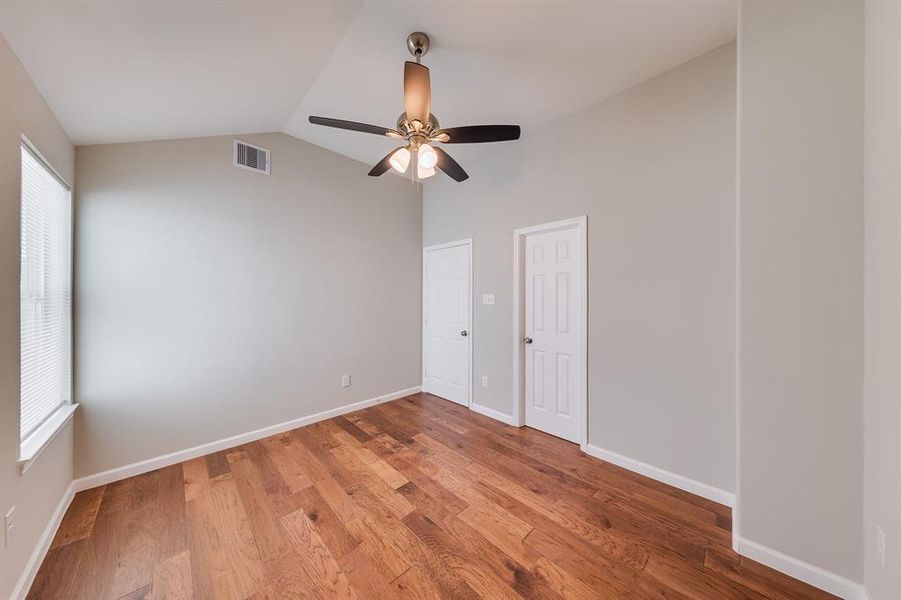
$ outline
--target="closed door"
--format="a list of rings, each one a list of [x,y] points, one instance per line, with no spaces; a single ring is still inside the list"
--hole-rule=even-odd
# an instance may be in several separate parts
[[[525,237],[524,333],[525,355],[525,424],[532,427],[574,442],[580,442],[580,426],[582,422],[581,389],[584,380],[581,363],[582,308],[580,232],[577,228],[533,234]]]
[[[430,249],[424,251],[424,290],[423,387],[425,391],[468,407],[470,401],[471,303],[470,287],[471,247],[469,243]]]

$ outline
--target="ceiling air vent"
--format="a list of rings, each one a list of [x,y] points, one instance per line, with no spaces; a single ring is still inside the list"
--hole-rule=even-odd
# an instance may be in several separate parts
[[[233,145],[233,165],[241,168],[268,175],[270,171],[269,150],[234,138]]]

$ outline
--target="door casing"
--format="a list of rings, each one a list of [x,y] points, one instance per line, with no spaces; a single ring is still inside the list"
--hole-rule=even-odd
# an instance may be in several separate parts
[[[524,383],[525,369],[524,359],[525,351],[523,340],[525,332],[524,314],[525,252],[525,238],[529,235],[576,228],[579,232],[579,251],[581,255],[581,299],[580,330],[581,337],[579,357],[581,369],[581,378],[578,399],[581,408],[579,429],[580,433],[579,444],[583,449],[588,443],[588,376],[587,365],[588,343],[587,329],[588,317],[588,266],[587,243],[587,214],[579,217],[516,229],[513,235],[513,346],[513,421],[520,427],[525,426],[525,387]]]

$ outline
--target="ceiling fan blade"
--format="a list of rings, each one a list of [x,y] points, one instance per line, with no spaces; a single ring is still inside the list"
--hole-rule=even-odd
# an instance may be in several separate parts
[[[429,123],[430,109],[430,77],[428,68],[416,62],[406,61],[404,71],[404,103],[407,120],[412,121],[417,120],[424,124]]]
[[[456,161],[442,149],[438,147],[433,147],[438,157],[436,166],[445,173],[457,182],[461,182],[468,179],[468,175]]]
[[[309,122],[313,124],[342,129],[392,137],[403,137],[399,133],[392,129],[352,121],[314,116],[309,116]]]
[[[439,133],[445,133],[450,137],[445,143],[477,143],[507,141],[515,140],[519,139],[521,130],[519,126],[515,125],[478,125],[474,126],[467,126],[442,129]]]
[[[376,177],[381,176],[391,168],[390,159],[397,150],[398,149],[394,149],[374,166],[368,174],[369,176]]]

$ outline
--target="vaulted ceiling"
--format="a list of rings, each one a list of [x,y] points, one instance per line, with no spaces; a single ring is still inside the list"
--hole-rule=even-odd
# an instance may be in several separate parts
[[[92,2],[8,0],[0,4],[0,30],[76,145],[279,130],[368,163],[375,163],[394,145],[391,139],[311,126],[306,119],[311,113],[392,127],[402,108],[402,63],[410,58],[405,45],[406,34],[419,29],[431,35],[432,48],[422,62],[431,68],[433,112],[444,126],[492,123],[521,124],[523,134],[573,113],[735,38],[736,14],[734,0],[661,0],[444,2],[276,1]]]

